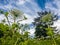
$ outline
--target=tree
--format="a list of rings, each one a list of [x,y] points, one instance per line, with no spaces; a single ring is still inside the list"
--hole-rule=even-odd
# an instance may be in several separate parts
[[[41,38],[43,36],[44,37],[48,36],[52,36],[54,33],[54,29],[55,31],[54,27],[52,27],[54,21],[55,21],[59,18],[55,15],[51,14],[51,12],[44,11],[46,12],[38,12],[39,17],[35,18],[34,22],[35,20],[34,25],[36,26],[35,31],[35,36],[39,38]]]

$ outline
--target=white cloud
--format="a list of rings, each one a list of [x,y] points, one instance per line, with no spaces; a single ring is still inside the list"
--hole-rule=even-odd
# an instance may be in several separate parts
[[[24,4],[25,2],[25,0],[18,0],[17,4],[20,5]]]
[[[51,10],[54,14],[58,14],[60,17],[60,0],[55,0],[52,2],[48,2],[45,4],[45,8]],[[55,8],[53,4],[57,5],[56,6]]]
[[[58,13],[56,8],[50,3],[46,3],[45,6],[46,4],[45,8],[52,11],[53,13],[57,14]]]
[[[56,29],[60,29],[60,20],[58,20],[54,22],[54,26],[58,28]]]
[[[23,11],[23,12],[28,14],[32,16],[37,16],[37,12],[42,10],[40,8],[38,5],[35,1],[36,0],[26,0],[22,1],[25,2],[22,4],[18,4],[18,3],[22,2],[21,1],[21,0],[19,1],[21,2],[17,2],[16,5],[19,7],[17,8],[21,8],[19,9]]]
[[[27,31],[31,33],[29,35],[33,37],[34,37],[35,33],[34,35],[35,30],[34,27],[33,29],[29,29],[31,30]]]
[[[3,5],[5,6],[1,5],[0,4],[0,9],[8,10],[12,10],[10,9],[15,8],[13,6],[9,4],[10,5]]]
[[[0,22],[4,19],[5,19],[4,15],[0,14]]]

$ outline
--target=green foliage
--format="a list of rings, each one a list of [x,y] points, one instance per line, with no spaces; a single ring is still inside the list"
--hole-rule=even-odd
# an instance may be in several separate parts
[[[9,27],[6,23],[5,25],[2,23],[0,23],[0,30],[4,31],[9,30]]]
[[[54,35],[54,31],[53,33],[54,29],[52,27],[48,27],[47,29],[46,27],[47,33],[47,35],[50,36]]]
[[[15,28],[18,30],[17,28],[19,28],[19,25],[15,23],[12,24],[12,29],[16,29]]]
[[[10,12],[6,12],[3,14],[7,17],[9,13]]]
[[[35,20],[34,24],[36,25],[35,32],[35,36],[39,38],[41,38],[43,35],[43,37],[50,36],[54,35],[54,29],[55,31],[54,27],[50,27],[52,26],[54,21],[57,20],[57,16],[53,15],[49,12],[45,11],[45,12],[38,13],[38,14],[40,17],[35,18]]]
[[[41,22],[47,22],[52,21],[52,14],[45,14],[47,15],[43,16],[41,20],[43,21]]]

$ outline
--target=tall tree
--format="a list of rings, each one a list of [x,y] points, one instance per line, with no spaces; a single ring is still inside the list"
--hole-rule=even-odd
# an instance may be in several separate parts
[[[54,24],[52,23],[58,19],[59,18],[55,15],[51,14],[51,12],[43,11],[45,12],[38,12],[39,17],[35,18],[34,22],[35,20],[34,25],[36,26],[35,31],[35,36],[39,38],[41,38],[43,36],[44,37],[48,36],[52,36],[54,34],[53,30],[55,30],[54,27],[50,27]]]

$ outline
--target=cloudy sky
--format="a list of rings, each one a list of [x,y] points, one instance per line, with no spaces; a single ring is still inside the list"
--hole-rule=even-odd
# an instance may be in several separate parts
[[[27,23],[29,24],[34,21],[32,20],[39,15],[37,15],[38,10],[39,12],[43,10],[49,10],[53,12],[54,14],[58,15],[59,18],[58,21],[54,22],[54,26],[57,26],[57,28],[60,28],[60,0],[0,0],[0,9],[6,10],[10,10],[16,8],[22,11],[23,13],[24,11],[24,13],[27,17],[29,19],[20,23]],[[1,14],[0,19],[0,20],[4,18],[1,17],[3,17]]]

